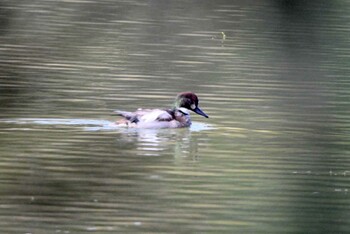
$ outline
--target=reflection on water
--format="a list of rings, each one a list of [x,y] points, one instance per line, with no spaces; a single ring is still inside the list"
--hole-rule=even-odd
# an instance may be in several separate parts
[[[154,232],[273,233],[349,233],[349,141],[349,83],[347,60],[349,56],[349,4],[345,2],[295,1],[154,1],[23,1],[13,0],[0,3],[0,207],[0,233],[99,233]],[[141,130],[116,128],[110,115],[112,109],[133,110],[140,108],[168,108],[177,93],[190,90],[200,96],[200,105],[210,118],[205,120],[193,115],[193,125],[188,129]]]
[[[85,130],[90,131],[115,130],[127,132],[144,132],[146,135],[159,132],[164,131],[170,131],[168,130],[163,130],[141,129],[137,129],[120,127],[111,121],[103,120],[81,119],[66,119],[44,118],[14,118],[12,119],[0,119],[0,123],[28,124],[54,125],[55,126],[65,125],[82,126]],[[190,131],[195,132],[214,129],[214,128],[207,124],[198,122],[193,122],[189,129]],[[169,130],[172,131],[172,129]]]
[[[39,118],[14,118],[12,119],[1,119],[0,123],[21,125],[21,127],[15,126],[9,126],[9,129],[24,130],[30,130],[33,124],[38,125],[46,125],[52,127],[58,128],[66,126],[78,126],[87,131],[112,131],[120,134],[118,138],[118,144],[133,145],[137,145],[136,150],[137,148],[136,154],[143,156],[161,156],[164,151],[175,151],[173,155],[183,155],[180,157],[186,157],[193,151],[197,151],[198,146],[193,143],[195,141],[191,139],[191,132],[196,132],[209,130],[213,130],[214,128],[207,124],[195,122],[187,129],[140,129],[120,127],[113,122],[104,120],[72,119]],[[180,144],[173,145],[169,142],[176,142]],[[192,157],[196,157],[196,155],[189,155]]]

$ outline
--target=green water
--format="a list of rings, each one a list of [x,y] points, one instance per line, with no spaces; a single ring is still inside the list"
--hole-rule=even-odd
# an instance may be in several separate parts
[[[350,5],[344,1],[320,2],[282,1],[158,1],[13,1],[0,3],[0,159],[0,233],[279,233],[349,233],[350,132],[349,29]],[[110,114],[115,109],[132,111],[138,108],[170,107],[177,93],[188,90],[196,92],[200,99],[200,106],[210,119],[192,114],[193,126],[189,129],[151,130],[116,129],[110,125],[116,118]]]

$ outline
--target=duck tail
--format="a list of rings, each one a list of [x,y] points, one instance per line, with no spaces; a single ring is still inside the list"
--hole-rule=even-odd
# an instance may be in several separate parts
[[[113,111],[112,115],[122,116],[123,117],[133,123],[137,123],[139,121],[137,117],[138,116],[134,114],[136,113],[124,111],[118,110],[114,110],[116,111]]]

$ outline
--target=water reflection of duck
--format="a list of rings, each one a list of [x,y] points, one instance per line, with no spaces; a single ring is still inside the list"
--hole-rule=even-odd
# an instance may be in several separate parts
[[[139,109],[134,112],[129,112],[116,110],[115,113],[120,116],[125,117],[115,123],[119,126],[122,126],[136,128],[174,128],[189,127],[191,124],[190,113],[189,115],[188,109],[207,118],[209,117],[198,107],[198,97],[192,92],[184,92],[178,94],[175,100],[174,106],[173,108],[164,110],[160,109]]]

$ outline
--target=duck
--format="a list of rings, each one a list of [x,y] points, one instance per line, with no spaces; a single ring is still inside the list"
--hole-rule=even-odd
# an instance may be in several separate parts
[[[140,108],[133,112],[123,111],[119,110],[115,110],[114,114],[122,117],[122,119],[116,121],[116,125],[121,127],[138,128],[152,129],[171,128],[183,128],[191,126],[191,120],[189,111],[191,111],[206,118],[210,117],[200,109],[198,105],[199,100],[196,94],[192,92],[182,92],[177,95],[174,103],[172,108],[166,109],[144,109]]]

